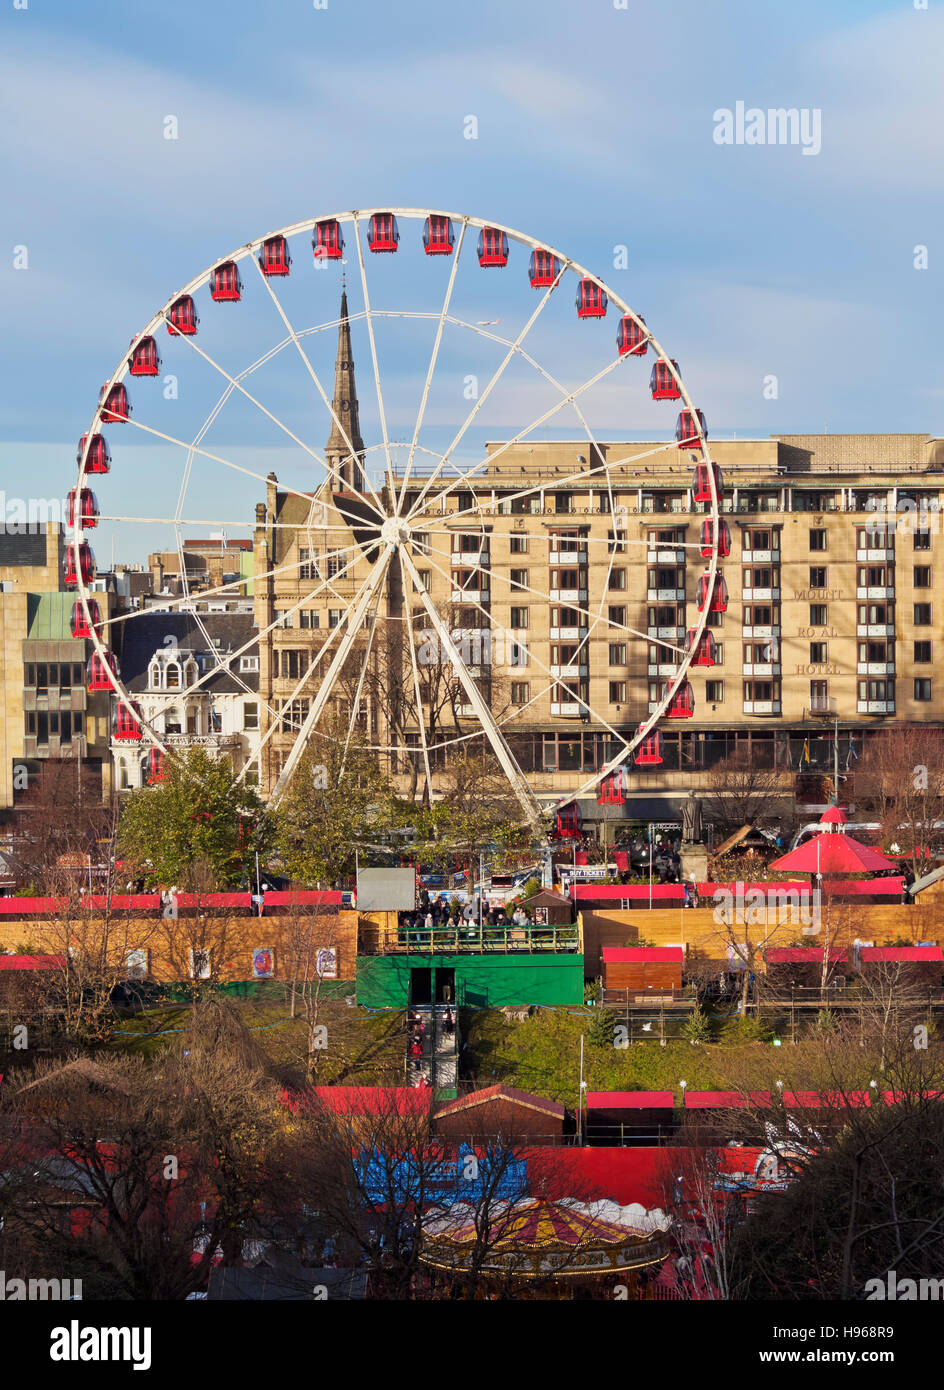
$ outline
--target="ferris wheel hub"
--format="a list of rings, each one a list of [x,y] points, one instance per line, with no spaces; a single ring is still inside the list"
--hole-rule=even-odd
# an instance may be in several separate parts
[[[399,517],[388,517],[381,526],[381,537],[384,542],[394,548],[409,541],[411,533],[411,529],[407,521]]]

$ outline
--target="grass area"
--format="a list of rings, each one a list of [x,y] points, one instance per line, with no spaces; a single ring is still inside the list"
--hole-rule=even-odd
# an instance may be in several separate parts
[[[677,1090],[682,1079],[693,1090],[740,1090],[747,1075],[758,1089],[769,1089],[784,1077],[789,1090],[791,1071],[801,1074],[823,1062],[823,1045],[813,1038],[790,1047],[773,1047],[769,1041],[745,1038],[754,1029],[728,1024],[721,1029],[717,1041],[694,1045],[687,1041],[668,1041],[663,1048],[657,1041],[634,1044],[624,1049],[584,1041],[584,1078],[590,1090]],[[572,1106],[576,1105],[580,1071],[580,1038],[589,1031],[595,1012],[592,1008],[581,1013],[537,1009],[530,1017],[519,1022],[507,1020],[499,1010],[462,1010],[462,1034],[466,1047],[462,1055],[463,1073],[483,1087],[502,1082]],[[872,1064],[863,1058],[866,1069]]]
[[[317,1022],[326,1029],[324,1048],[318,1049],[316,1083],[356,1085],[403,1084],[405,1014],[399,1011],[373,1015],[362,1009],[348,1006],[342,998],[321,1001]],[[285,1001],[230,998],[230,1004],[285,1080],[300,1082],[304,1079],[307,1048],[307,1026],[303,1017],[290,1018],[288,1005]],[[147,1056],[158,1056],[164,1049],[185,1047],[189,1010],[181,1006],[162,1006],[118,1019],[107,1048]]]

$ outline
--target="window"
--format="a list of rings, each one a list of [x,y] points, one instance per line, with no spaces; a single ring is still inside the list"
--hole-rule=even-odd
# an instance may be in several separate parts
[[[343,610],[329,610],[328,617],[328,625],[329,629],[335,629],[341,625],[343,614]]]
[[[858,685],[858,700],[864,702],[894,702],[894,681],[878,680],[859,680]]]
[[[828,623],[828,606],[824,604],[811,604],[809,610],[809,626],[826,626]]]
[[[530,610],[526,607],[512,607],[510,611],[510,625],[512,629],[526,629],[529,625],[528,618]]]
[[[572,499],[572,494],[565,492],[558,492],[554,494],[555,506],[555,512],[558,514],[570,513],[574,510]]]
[[[858,646],[858,662],[868,664],[884,664],[893,661],[894,649],[894,641],[885,639],[875,639],[867,641],[859,641]]]
[[[608,553],[625,553],[626,549],[626,544],[625,533],[621,531],[608,530]]]
[[[811,528],[809,532],[809,547],[810,551],[825,551],[827,548],[827,538],[828,532],[824,529],[815,529]]]
[[[893,625],[894,619],[894,608],[893,604],[877,603],[871,604],[859,604],[857,611],[857,620],[860,625]]]
[[[723,702],[723,682],[718,680],[711,680],[706,682],[706,700],[710,703],[714,704]]]
[[[609,681],[609,702],[616,704],[625,703],[627,686],[625,681]]]
[[[314,610],[308,609],[303,609],[299,611],[299,628],[306,629],[318,628],[320,625],[320,618],[319,613]]]
[[[317,560],[312,562],[309,549],[299,549],[299,577],[303,580],[310,580],[319,577]]]
[[[707,626],[713,628],[721,628],[724,624],[724,613],[716,611],[709,611],[707,618]]]
[[[742,549],[746,551],[771,551],[777,548],[777,534],[767,529],[760,530],[756,529],[749,529],[744,531]]]
[[[510,572],[510,588],[513,590],[526,590],[528,587],[528,570],[524,569],[512,569]]]
[[[425,570],[418,570],[417,572],[421,589],[427,592],[430,592],[431,582],[431,571]]]
[[[744,702],[768,702],[779,698],[779,682],[764,680],[749,680],[744,682],[743,691]]]
[[[609,590],[616,590],[625,591],[626,587],[626,570],[623,568],[615,568],[610,571],[608,583]]]
[[[931,588],[931,566],[915,566],[913,570],[913,586],[916,588]]]
[[[809,584],[811,588],[822,588],[826,587],[827,581],[827,569],[823,566],[811,566],[809,569]]]
[[[530,682],[511,682],[511,703],[518,706],[528,704],[530,700]]]
[[[825,664],[828,660],[828,644],[824,642],[812,642],[809,648],[809,660],[810,664]]]
[[[913,663],[918,664],[929,664],[931,661],[931,642],[927,640],[914,641]]]
[[[257,730],[259,727],[259,707],[257,702],[246,702],[243,707],[244,714],[243,725],[244,730]]]
[[[748,627],[760,626],[765,627],[780,625],[780,610],[779,605],[761,604],[748,604],[743,607],[743,626]]]
[[[240,673],[258,672],[259,668],[259,656],[242,655],[239,660],[239,669]]]
[[[626,624],[626,608],[623,606],[614,606],[610,605],[608,609],[608,622],[618,627],[624,627]]]
[[[288,610],[276,610],[275,629],[290,629],[293,625],[293,613]]]
[[[857,571],[857,583],[859,587],[891,587],[894,581],[894,572],[893,568],[881,565],[874,566],[858,566]]]
[[[916,530],[913,534],[913,549],[917,551],[929,551],[931,548],[931,537],[930,530]]]
[[[511,535],[509,547],[511,554],[520,554],[527,553],[529,548],[529,539],[527,535]]]
[[[280,725],[281,732],[294,732],[300,730],[309,712],[310,704],[309,699],[295,699],[283,708]]]
[[[48,713],[40,711],[37,715],[37,723],[36,736],[38,744],[47,744],[49,737],[49,730]]]
[[[310,654],[304,650],[286,649],[277,650],[274,654],[275,676],[284,679],[298,679],[306,673],[310,662]]]
[[[746,589],[758,588],[765,589],[779,587],[779,567],[761,566],[756,566],[752,568],[745,568],[742,573],[742,586]]]
[[[609,665],[626,665],[626,643],[609,643]]]
[[[913,620],[913,626],[929,626],[931,623],[931,603],[914,603]]]
[[[929,702],[932,698],[931,691],[932,683],[930,678],[915,678],[913,683],[914,689],[914,701]]]
[[[816,711],[824,711],[829,709],[828,682],[821,680],[810,681],[810,709]]]
[[[550,576],[550,586],[557,589],[578,590],[580,586],[580,572],[575,569],[552,569]]]

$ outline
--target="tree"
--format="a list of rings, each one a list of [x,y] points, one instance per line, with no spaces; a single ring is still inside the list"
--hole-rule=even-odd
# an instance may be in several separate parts
[[[347,727],[337,720],[325,732],[315,732],[302,755],[275,814],[275,839],[280,857],[291,877],[307,887],[335,883],[354,873],[358,845],[374,840],[389,827],[392,817],[392,787],[362,735],[346,738]]]
[[[118,829],[118,850],[137,873],[151,872],[158,882],[186,889],[211,882],[215,888],[235,887],[249,877],[256,852],[265,853],[270,843],[271,829],[268,817],[254,789],[236,779],[231,763],[224,757],[215,757],[199,746],[167,760],[165,779],[155,786],[131,792],[123,801]]]
[[[719,838],[725,838],[745,825],[759,825],[770,821],[776,816],[775,803],[784,795],[783,774],[772,768],[764,767],[745,750],[740,750],[716,764],[706,776],[702,798],[706,820],[715,826]]]
[[[924,728],[906,728],[876,732],[867,742],[855,769],[856,802],[879,822],[883,844],[898,844],[902,853],[910,858],[913,877],[918,877],[928,869],[926,854],[931,844],[940,844],[942,833],[934,828],[934,822],[944,820],[944,730]]]
[[[15,813],[15,836],[8,855],[15,872],[35,893],[61,892],[67,882],[81,886],[87,884],[89,866],[97,863],[102,845],[114,834],[114,808],[102,802],[101,779],[78,760],[49,760],[42,763],[39,772]]]

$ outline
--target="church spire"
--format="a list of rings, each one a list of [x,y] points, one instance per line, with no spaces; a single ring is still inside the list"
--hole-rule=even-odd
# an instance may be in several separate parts
[[[362,465],[364,446],[360,432],[346,288],[342,287],[334,384],[332,429],[325,447],[326,458],[336,486],[338,478],[342,480],[345,487],[353,491],[365,491]]]

